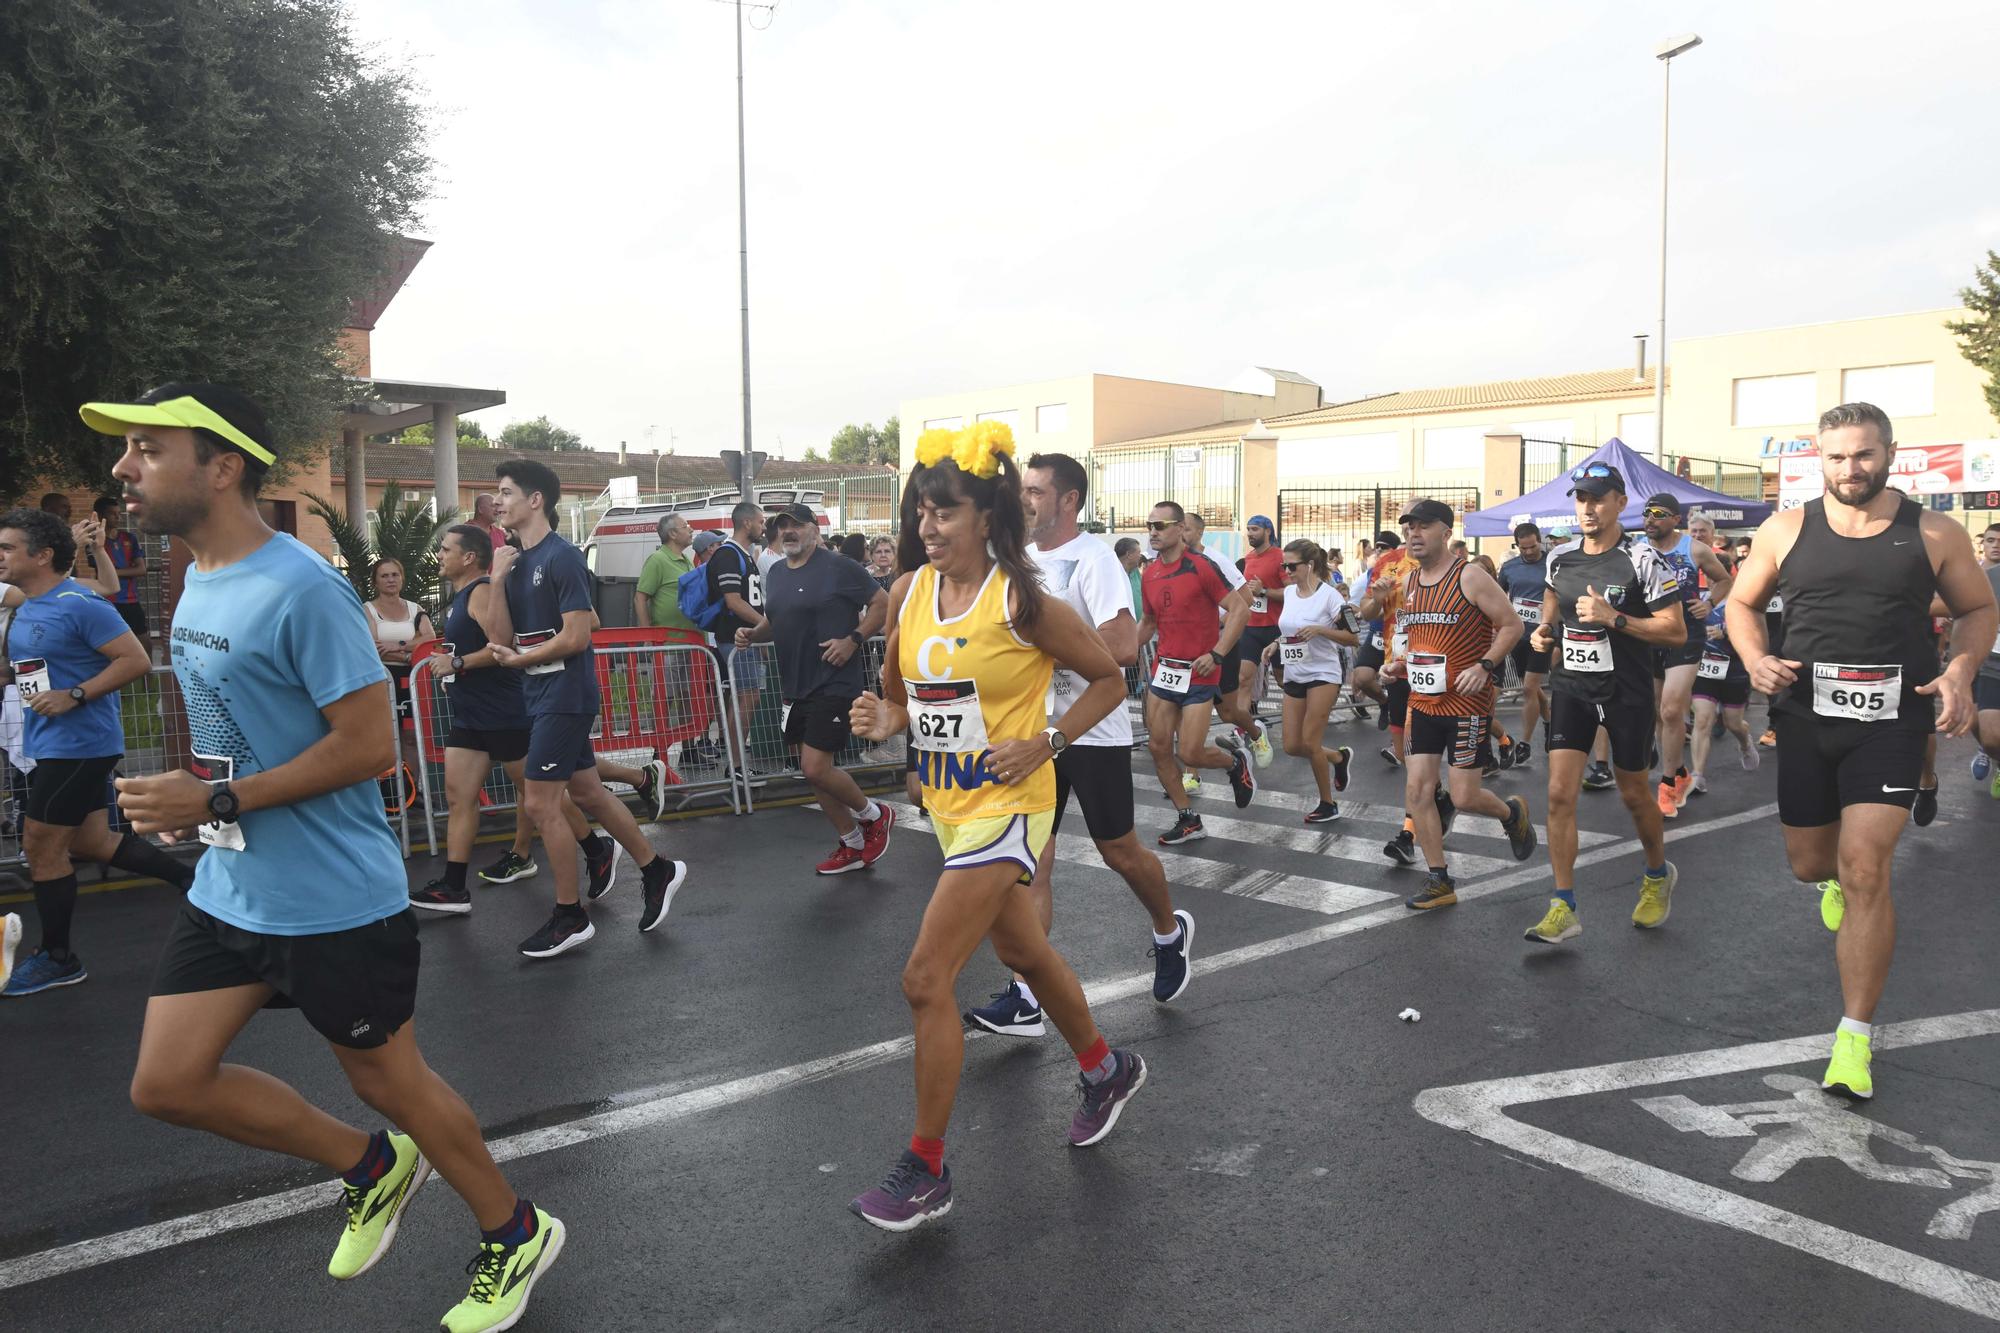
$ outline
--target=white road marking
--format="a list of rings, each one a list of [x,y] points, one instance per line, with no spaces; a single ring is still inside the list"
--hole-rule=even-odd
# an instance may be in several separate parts
[[[1673,1173],[1516,1120],[1505,1113],[1509,1108],[1526,1104],[1825,1060],[1831,1036],[1824,1034],[1427,1090],[1414,1099],[1414,1109],[1430,1120],[1574,1172],[1617,1192],[1701,1221],[1714,1222],[1782,1244],[1989,1319],[2000,1320],[2000,1282]],[[1876,1051],[2000,1034],[2000,1009],[1988,1009],[1876,1027],[1873,1042]]]
[[[1336,800],[1341,812],[1341,821],[1368,821],[1400,826],[1405,812],[1401,806],[1355,801],[1336,794]],[[1250,809],[1269,808],[1302,815],[1318,805],[1317,792],[1308,795],[1260,787]],[[1487,816],[1460,812],[1453,827],[1454,840],[1462,835],[1508,841],[1507,836],[1498,819]],[[1191,799],[1233,805],[1233,795],[1224,783],[1204,782],[1202,789]],[[1579,829],[1579,846],[1590,847],[1615,841],[1618,835]],[[1159,794],[1157,781],[1147,783],[1135,778],[1135,787],[1142,793]],[[1540,840],[1546,844],[1548,836],[1546,825],[1536,825]],[[1518,793],[1495,791],[1501,798]]]
[[[1202,812],[1202,823],[1209,833],[1256,846],[1279,847],[1308,854],[1329,856],[1387,869],[1395,866],[1381,851],[1385,839],[1379,834],[1351,834],[1338,832],[1342,824],[1290,828],[1239,817]],[[1449,861],[1456,875],[1471,876],[1491,874],[1516,864],[1513,860],[1476,855],[1453,849]]]
[[[908,1056],[914,1043],[906,1035],[758,1074],[692,1088],[670,1083],[642,1101],[619,1098],[624,1104],[602,1112],[493,1141],[488,1146],[496,1161],[503,1162],[669,1123],[806,1084],[872,1068]],[[340,1192],[335,1181],[236,1203],[0,1262],[0,1291],[330,1207]],[[1420,919],[1399,904],[1354,913],[1305,930],[1198,957],[1195,970],[1198,978],[1322,944],[1392,923]],[[1148,971],[1086,984],[1085,996],[1093,1008],[1151,994],[1152,974]],[[1545,866],[1532,866],[1481,884],[1460,886],[1461,900],[1482,896],[1548,874]],[[1692,837],[1769,816],[1775,805],[1671,831],[1669,839]],[[1579,865],[1610,859],[1639,850],[1635,839],[1580,854]],[[968,1041],[986,1034],[967,1032]]]

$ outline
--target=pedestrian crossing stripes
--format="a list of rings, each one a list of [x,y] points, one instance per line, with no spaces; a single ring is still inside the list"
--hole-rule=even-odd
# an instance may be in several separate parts
[[[1272,847],[1359,862],[1384,869],[1390,864],[1381,849],[1385,840],[1381,835],[1325,832],[1326,826],[1289,827],[1205,811],[1201,813],[1202,826],[1208,833],[1259,846]],[[1452,845],[1457,832],[1446,842],[1452,873],[1462,881],[1511,869],[1516,863],[1510,858],[1504,859],[1467,853]],[[1399,825],[1402,811],[1397,810],[1394,818]]]
[[[1318,797],[1260,787],[1250,809],[1271,809],[1302,815],[1318,805]],[[1402,807],[1348,800],[1336,797],[1342,820],[1385,822],[1399,826],[1404,814]],[[1471,836],[1507,841],[1507,835],[1496,818],[1462,812],[1455,819],[1452,837]],[[1234,805],[1234,799],[1226,783],[1204,782],[1200,792],[1190,794],[1196,801]],[[1617,841],[1617,835],[1579,829],[1578,846],[1585,848]],[[1159,790],[1157,781],[1135,777],[1135,790],[1143,794],[1156,794]],[[1549,839],[1546,825],[1535,825],[1538,836],[1544,844]]]

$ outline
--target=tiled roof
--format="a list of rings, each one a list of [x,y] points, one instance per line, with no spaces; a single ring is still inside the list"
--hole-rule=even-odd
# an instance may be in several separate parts
[[[539,452],[529,455],[555,470],[567,496],[582,498],[598,495],[613,476],[637,475],[643,491],[653,491],[654,455],[630,454],[622,465],[614,452],[573,451],[569,452]],[[428,447],[371,443],[365,447],[365,468],[369,482],[397,480],[406,484],[427,485],[433,474],[433,455]],[[659,490],[727,488],[733,484],[720,456],[671,456],[659,461]],[[760,483],[778,484],[786,481],[849,476],[878,471],[893,474],[894,467],[771,460],[757,476]],[[502,449],[462,446],[458,449],[460,483],[473,485],[492,477],[493,466],[514,455]],[[344,451],[335,447],[331,457],[332,478],[345,479]]]
[[[1268,427],[1302,426],[1358,419],[1489,408],[1535,407],[1583,400],[1642,396],[1653,392],[1653,370],[1636,382],[1630,367],[1538,378],[1499,381],[1470,385],[1387,393],[1266,420]]]

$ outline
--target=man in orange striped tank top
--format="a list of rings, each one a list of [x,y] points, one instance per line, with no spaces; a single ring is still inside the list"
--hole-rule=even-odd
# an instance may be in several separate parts
[[[1523,633],[1521,620],[1495,578],[1451,549],[1454,512],[1440,501],[1425,499],[1414,504],[1405,516],[1406,552],[1418,562],[1406,582],[1398,626],[1407,636],[1407,652],[1384,670],[1409,680],[1411,714],[1406,735],[1406,804],[1430,874],[1422,891],[1405,902],[1412,910],[1432,910],[1458,901],[1444,852],[1444,828],[1432,794],[1444,769],[1450,798],[1457,809],[1499,819],[1517,860],[1527,859],[1537,842],[1526,801],[1516,795],[1505,802],[1482,787],[1482,770],[1491,761],[1489,732],[1493,699],[1508,653]]]

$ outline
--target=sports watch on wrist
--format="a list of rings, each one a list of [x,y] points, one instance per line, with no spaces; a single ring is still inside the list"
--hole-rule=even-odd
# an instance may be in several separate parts
[[[80,685],[69,688],[68,692],[73,701],[80,705],[89,702],[85,689]]]
[[[1042,734],[1050,746],[1052,754],[1059,755],[1065,751],[1070,743],[1069,738],[1056,727],[1050,726]]]
[[[212,791],[207,803],[209,812],[216,822],[231,823],[238,819],[240,807],[238,797],[228,784],[220,784]]]
[[[866,636],[858,629],[849,633],[849,639],[858,646],[865,646],[867,641]]]
[[[1623,632],[1627,626],[1627,616],[1623,613],[1618,613],[1614,621],[1612,629]]]
[[[1499,683],[1504,677],[1504,668],[1500,665],[1482,658],[1478,663],[1487,673],[1494,683]]]
[[[451,670],[454,675],[464,671],[464,659],[462,655],[454,654],[449,658]]]

